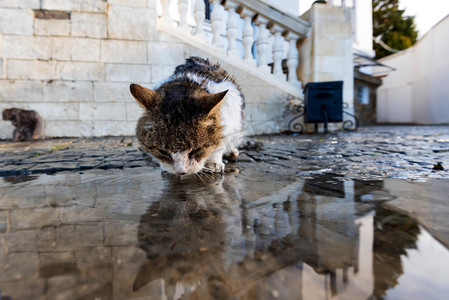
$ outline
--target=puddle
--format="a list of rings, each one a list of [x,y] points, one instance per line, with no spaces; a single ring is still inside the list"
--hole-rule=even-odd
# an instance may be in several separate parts
[[[410,201],[424,199],[435,191],[441,194],[448,181],[430,181],[426,183],[412,183],[394,179],[379,181],[349,180],[343,176],[326,174],[300,178],[286,177],[255,170],[245,170],[240,173],[179,179],[147,167],[120,171],[91,171],[81,174],[64,174],[0,178],[0,282],[1,296],[9,296],[13,299],[293,299],[425,299],[443,298],[449,291],[449,251],[434,236],[444,241],[432,219],[419,216],[415,219],[401,212],[401,195],[405,193]],[[390,203],[397,203],[400,210],[392,210]]]

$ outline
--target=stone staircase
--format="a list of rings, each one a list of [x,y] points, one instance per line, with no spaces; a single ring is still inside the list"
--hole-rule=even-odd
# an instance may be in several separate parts
[[[303,97],[301,80],[298,75],[299,52],[298,47],[310,32],[310,23],[269,6],[263,2],[253,0],[211,1],[212,7],[209,20],[205,20],[206,12],[206,6],[204,0],[181,0],[176,3],[170,0],[162,0],[160,16],[157,22],[157,29],[160,34],[166,34],[190,46],[185,52],[186,56],[195,55],[207,57],[213,62],[217,61],[230,73],[234,76],[244,92],[246,100],[246,134],[252,134],[273,133],[288,130],[288,123],[292,116],[292,103],[300,101]],[[174,3],[177,8],[177,15],[171,14]]]

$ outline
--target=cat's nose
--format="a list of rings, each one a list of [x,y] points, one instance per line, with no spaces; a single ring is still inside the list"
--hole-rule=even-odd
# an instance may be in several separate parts
[[[188,173],[184,171],[183,171],[177,171],[176,174],[179,175],[184,175]]]

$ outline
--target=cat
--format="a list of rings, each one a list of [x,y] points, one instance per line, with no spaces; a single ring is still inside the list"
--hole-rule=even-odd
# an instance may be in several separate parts
[[[244,107],[244,96],[233,78],[217,64],[213,65],[207,60],[197,57],[189,57],[185,64],[177,66],[173,75],[164,83],[153,91],[136,84],[130,84],[130,92],[137,101],[145,110],[143,116],[137,121],[136,134],[142,149],[157,158],[163,170],[169,173],[178,175],[193,174],[201,171],[222,173],[224,169],[223,156],[227,155],[233,158],[237,157],[239,153],[237,148],[243,135]]]
[[[3,109],[2,116],[3,120],[9,120],[15,128],[13,131],[13,141],[30,141],[34,139],[39,139],[42,135],[42,119],[36,111],[32,110],[27,110],[16,108],[11,108],[9,109]]]

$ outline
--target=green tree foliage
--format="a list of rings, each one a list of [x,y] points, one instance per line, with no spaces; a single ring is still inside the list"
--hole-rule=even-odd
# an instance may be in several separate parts
[[[416,42],[418,34],[414,21],[414,16],[404,16],[404,10],[399,9],[399,0],[373,0],[373,33],[374,37],[381,36],[381,43],[374,43],[374,49],[376,53],[376,58],[380,58],[392,54],[392,52],[384,49],[390,47],[397,50],[403,50],[409,48]],[[382,42],[388,46],[381,47]]]

